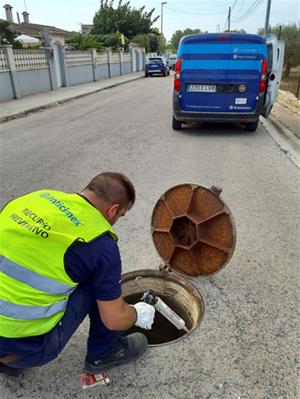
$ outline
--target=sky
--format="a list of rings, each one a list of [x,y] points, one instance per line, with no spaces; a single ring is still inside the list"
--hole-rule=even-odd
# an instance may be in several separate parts
[[[176,30],[182,30],[186,28],[199,29],[210,32],[223,31],[227,26],[227,18],[229,7],[232,6],[231,29],[244,29],[248,33],[257,33],[258,27],[264,27],[267,4],[267,0],[195,0],[189,1],[169,0],[163,7],[163,33],[169,41]],[[9,3],[13,8],[14,23],[18,21],[16,13],[18,10],[22,22],[22,12],[27,8],[30,22],[54,26],[63,29],[73,31],[80,31],[80,23],[92,24],[94,14],[99,10],[100,0],[6,0],[0,0],[0,18],[6,19],[3,5]],[[299,23],[300,17],[300,0],[271,0],[270,25],[294,23]],[[147,12],[155,7],[154,16],[161,16],[161,1],[130,0],[131,7],[139,8],[145,4]],[[160,18],[153,26],[161,28]],[[114,0],[116,6],[119,0]]]

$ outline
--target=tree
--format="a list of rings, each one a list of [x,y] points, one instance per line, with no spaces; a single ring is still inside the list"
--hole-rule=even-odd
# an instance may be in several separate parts
[[[114,0],[101,0],[99,11],[95,14],[93,22],[94,23],[94,27],[91,33],[103,35],[119,32],[124,34],[129,39],[130,39],[139,34],[146,34],[152,32],[152,24],[160,17],[153,18],[154,8],[147,12],[145,10],[145,6],[138,9],[132,8],[129,1],[123,4],[123,0],[119,0],[118,4],[116,8],[113,7],[114,3]]]
[[[9,24],[7,21],[1,20],[0,20],[0,44],[9,44],[13,45],[14,48],[18,48],[22,47],[21,43],[15,39],[20,34],[12,32],[9,28]]]
[[[172,35],[171,42],[172,48],[175,50],[177,50],[180,41],[183,36],[191,34],[197,34],[202,33],[200,29],[192,29],[186,28],[188,29],[182,30],[184,31],[178,30]]]
[[[150,35],[148,34],[138,34],[131,40],[135,43],[139,44],[140,46],[145,48],[146,53],[150,52]]]
[[[247,32],[243,29],[234,29],[236,30],[231,29],[230,31],[226,30],[225,31],[225,32],[238,33],[245,33]]]
[[[279,37],[280,32],[280,39],[285,42],[285,58],[284,62],[285,68],[285,77],[289,77],[290,71],[291,68],[300,64],[300,24],[293,23],[286,25],[281,25],[283,26],[278,25],[270,27],[268,32],[273,34]],[[260,28],[257,33],[263,35],[265,29]]]
[[[166,40],[164,36],[160,34],[155,32],[155,33],[144,34],[140,34],[135,36],[132,41],[140,45],[140,46],[145,48],[146,53],[153,52],[160,54],[163,54],[166,46]]]

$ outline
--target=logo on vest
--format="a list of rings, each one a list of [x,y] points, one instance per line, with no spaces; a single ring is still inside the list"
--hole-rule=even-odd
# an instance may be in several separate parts
[[[65,216],[69,218],[72,223],[76,226],[82,225],[82,224],[78,218],[71,212],[70,208],[66,207],[64,203],[53,196],[49,193],[44,193],[40,195],[40,197],[47,200],[59,209]]]

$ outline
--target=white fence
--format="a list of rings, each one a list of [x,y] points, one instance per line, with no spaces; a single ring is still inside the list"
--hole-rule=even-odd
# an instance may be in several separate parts
[[[48,68],[48,64],[46,52],[42,49],[34,50],[28,50],[14,49],[13,52],[14,60],[17,70]],[[66,62],[67,66],[88,65],[93,63],[93,56],[91,51],[82,51],[68,50],[65,54]],[[9,66],[6,51],[1,49],[0,50],[0,70],[5,71],[9,70]],[[107,52],[96,52],[96,64],[108,64],[108,56]],[[116,64],[120,62],[120,52],[111,52],[111,63]],[[128,52],[123,52],[122,57],[124,62],[131,62],[131,54]]]
[[[131,62],[131,54],[129,53],[123,53],[123,62]]]
[[[114,52],[112,53],[111,62],[114,63],[120,63],[120,54],[116,52]]]
[[[31,50],[25,50],[17,49],[13,51],[16,70],[26,70],[37,69],[48,68],[48,64],[46,55],[45,50],[41,49]]]
[[[19,98],[28,95],[57,89],[62,86],[67,86],[80,84],[132,73],[143,70],[143,65],[144,53],[143,49],[133,48],[130,52],[116,51],[112,52],[109,48],[99,53],[94,49],[83,51],[64,50],[62,46],[56,46],[52,48],[32,49],[13,49],[11,45],[5,45],[0,48],[0,101],[6,101],[15,98]]]
[[[86,65],[90,64],[93,62],[92,53],[91,51],[67,51],[66,54],[66,60],[67,66]]]
[[[97,51],[96,58],[96,63],[100,65],[101,64],[107,64],[108,62],[108,54],[107,52],[103,52],[99,53]]]
[[[48,68],[47,56],[45,50],[41,49],[32,50],[14,49],[13,52],[14,60],[17,70],[39,69],[44,68]],[[67,66],[88,65],[93,63],[92,51],[67,51],[65,54],[66,62]],[[9,66],[7,56],[5,50],[0,49],[0,71],[9,70]],[[96,52],[96,64],[103,64],[108,63],[108,56],[107,52]],[[120,63],[120,52],[111,52],[111,63]],[[131,54],[128,52],[123,52],[122,59],[123,57],[123,62],[131,62]]]
[[[4,50],[0,49],[0,70],[3,71],[8,71],[9,69],[8,61],[6,53]]]

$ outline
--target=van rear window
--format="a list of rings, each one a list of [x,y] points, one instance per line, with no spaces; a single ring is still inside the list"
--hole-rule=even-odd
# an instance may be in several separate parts
[[[243,34],[231,33],[226,35],[222,34],[201,34],[189,35],[181,39],[181,44],[205,44],[203,43],[210,44],[221,44],[225,42],[229,42],[238,44],[239,43],[252,43],[261,44],[265,43],[265,39],[259,35],[249,34]]]
[[[154,63],[158,64],[159,63],[163,63],[162,59],[160,58],[149,58],[149,63]]]

